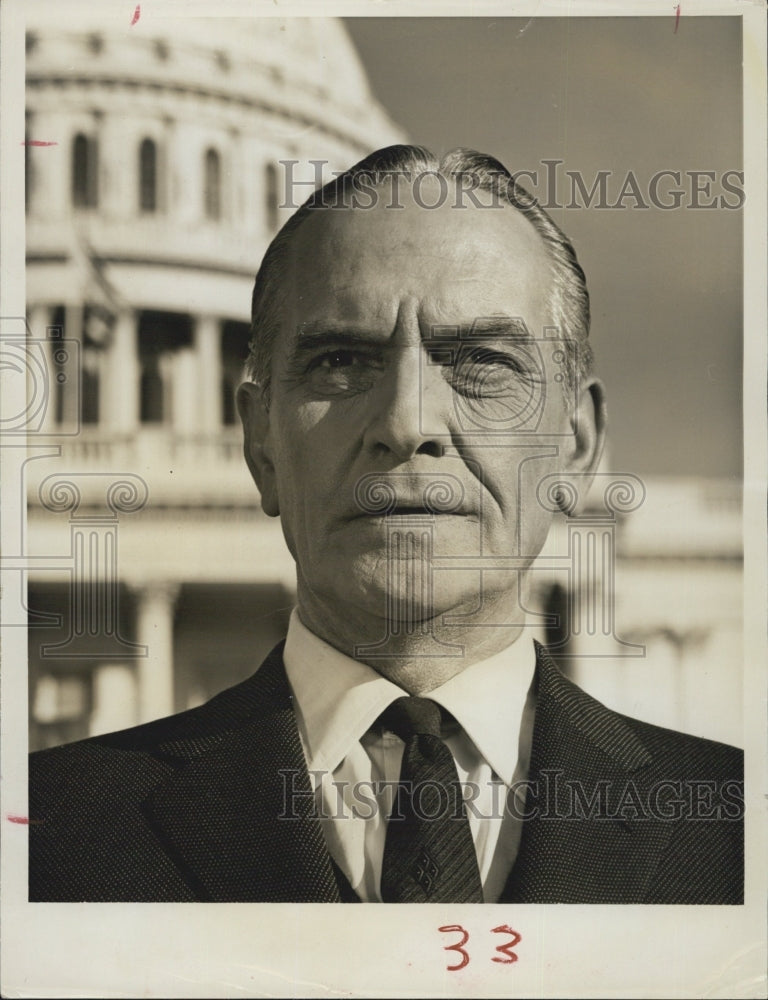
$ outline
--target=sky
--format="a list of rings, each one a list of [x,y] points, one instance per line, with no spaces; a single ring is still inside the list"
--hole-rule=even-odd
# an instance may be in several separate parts
[[[498,157],[511,171],[537,171],[537,178],[522,181],[543,203],[560,205],[549,212],[573,241],[587,277],[592,303],[592,339],[598,371],[608,387],[611,469],[650,475],[740,476],[742,465],[742,240],[743,184],[735,172],[742,167],[741,66],[740,22],[737,17],[673,17],[648,18],[351,18],[344,21],[367,71],[374,94],[411,139],[439,153],[456,146],[471,146]],[[582,207],[589,196],[579,195],[570,209],[572,182],[566,172],[579,173],[588,190],[605,170],[605,208],[597,208],[599,187],[590,208]],[[676,189],[680,207],[657,208],[651,193],[652,179],[662,171],[680,171],[680,180],[663,174],[656,182],[656,202],[674,206]],[[556,175],[557,189],[546,181],[548,169]],[[564,161],[547,168],[543,160]]]

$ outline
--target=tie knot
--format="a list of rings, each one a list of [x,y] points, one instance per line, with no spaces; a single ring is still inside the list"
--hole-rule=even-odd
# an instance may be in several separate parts
[[[430,735],[440,738],[442,713],[439,704],[429,699],[405,696],[397,699],[391,703],[381,716],[381,722],[405,742],[413,735]]]

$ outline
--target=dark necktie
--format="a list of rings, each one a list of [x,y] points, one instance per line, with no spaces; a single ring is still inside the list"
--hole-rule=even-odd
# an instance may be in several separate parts
[[[402,697],[393,702],[381,717],[382,724],[401,738],[405,744],[399,783],[392,814],[387,827],[381,884],[383,902],[483,902],[482,888],[476,855],[453,755],[440,737],[441,709],[435,702],[424,698]]]

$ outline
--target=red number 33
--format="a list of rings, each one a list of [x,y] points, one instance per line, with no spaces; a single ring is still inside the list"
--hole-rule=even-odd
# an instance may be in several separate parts
[[[457,933],[461,935],[461,941],[443,947],[445,951],[454,951],[461,957],[457,964],[447,966],[447,971],[458,971],[466,967],[470,960],[470,955],[464,947],[469,939],[469,932],[460,925],[445,925],[438,928],[440,933]],[[518,960],[518,955],[512,950],[522,939],[520,934],[508,925],[503,924],[493,928],[492,933],[501,933],[510,935],[511,940],[504,944],[497,946],[495,950],[500,953],[502,957],[494,956],[491,961],[504,964],[512,964]]]

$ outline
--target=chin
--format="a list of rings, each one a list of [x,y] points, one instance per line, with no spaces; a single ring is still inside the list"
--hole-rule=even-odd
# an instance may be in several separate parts
[[[445,614],[472,614],[480,602],[478,573],[474,572],[464,574],[442,572],[433,574],[423,572],[425,566],[418,561],[407,560],[399,563],[391,563],[389,567],[382,560],[373,573],[361,574],[348,571],[336,577],[336,591],[340,580],[346,582],[344,593],[338,597],[349,604],[355,605],[372,617],[404,624],[429,621]]]

